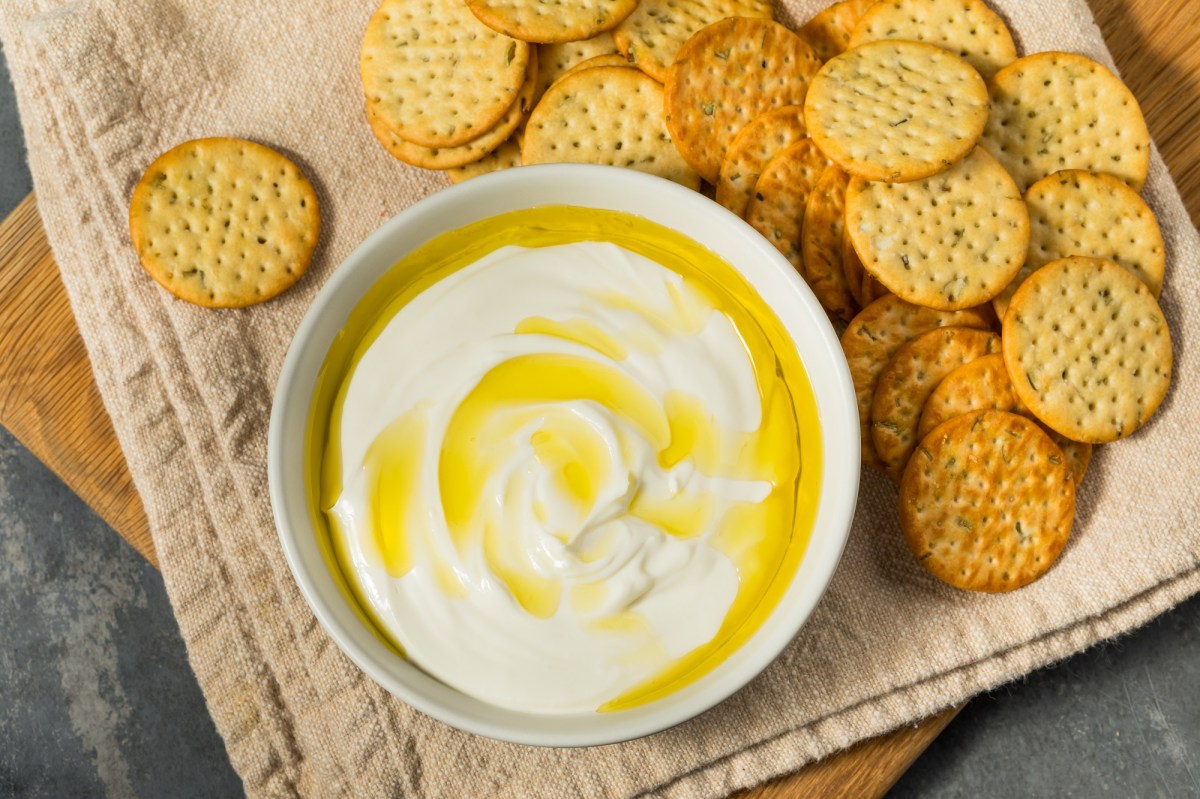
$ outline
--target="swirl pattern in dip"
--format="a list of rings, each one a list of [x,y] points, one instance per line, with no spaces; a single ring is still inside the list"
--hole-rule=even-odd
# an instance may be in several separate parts
[[[337,569],[374,627],[419,666],[456,689],[499,706],[540,713],[571,713],[632,707],[676,690],[719,665],[768,616],[800,562],[811,526],[820,479],[821,445],[811,390],[795,350],[770,308],[730,266],[685,237],[629,215],[566,206],[509,213],[442,236],[407,257],[364,299],[329,354],[314,406],[310,448]]]

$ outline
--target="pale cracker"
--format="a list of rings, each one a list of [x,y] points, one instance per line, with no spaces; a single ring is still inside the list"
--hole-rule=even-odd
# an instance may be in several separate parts
[[[665,83],[668,71],[683,44],[694,34],[709,25],[730,17],[773,18],[772,4],[766,0],[642,0],[639,5],[613,32],[614,41],[619,50],[629,58],[631,62],[661,83]]]
[[[746,209],[745,220],[773,244],[789,261],[801,275],[805,274],[801,241],[805,213],[810,193],[829,162],[811,139],[802,139],[778,153],[768,162],[755,186],[755,192]]]
[[[809,132],[829,157],[850,174],[872,180],[900,182],[923,179],[946,169],[969,154],[982,133],[989,114],[987,87],[976,71],[962,59],[930,44],[899,41],[871,42],[829,60],[813,80],[804,105]]]
[[[905,471],[900,490],[900,523],[907,544],[922,565],[937,578],[957,588],[989,592],[1009,591],[1027,584],[1043,575],[1058,558],[1070,534],[1075,510],[1075,484],[1063,453],[1038,425],[1023,416],[986,409],[945,422],[923,439]]]
[[[830,314],[849,321],[857,311],[857,302],[847,282],[842,256],[845,192],[850,177],[839,168],[832,165],[825,169],[811,193],[805,210],[802,234],[802,252],[804,267],[804,277],[818,299]]]
[[[880,0],[869,9],[852,32],[849,47],[853,48],[869,42],[896,39],[926,42],[950,51],[969,63],[986,79],[1015,60],[1017,55],[1012,35],[1002,19],[981,0]]]
[[[534,100],[535,105],[547,88],[574,66],[588,59],[601,55],[617,54],[619,52],[613,40],[611,32],[604,32],[590,38],[578,41],[552,44],[541,44],[537,46],[538,62],[538,80]]]
[[[575,65],[569,69],[563,74],[563,78],[580,71],[597,67],[613,67],[636,68],[628,62],[626,57],[618,53],[619,54],[607,54],[595,56],[585,60]]]
[[[523,164],[570,162],[603,164],[630,168],[664,177],[693,189],[699,189],[700,178],[686,163],[672,143],[663,119],[663,89],[657,82],[640,71],[621,67],[596,67],[567,76],[550,87],[530,116],[526,129],[522,157]]]
[[[1001,353],[983,356],[956,368],[939,383],[926,402],[918,429],[917,440],[923,439],[939,424],[961,415],[980,410],[999,410],[1033,417],[1016,395]],[[1066,454],[1076,486],[1081,482],[1090,461],[1092,445],[1070,440],[1053,431],[1047,430],[1051,438]]]
[[[521,149],[515,135],[480,160],[459,167],[446,170],[446,174],[453,183],[459,183],[476,176],[504,169],[521,166]]]
[[[368,122],[374,136],[392,156],[406,163],[428,169],[450,169],[463,166],[482,159],[506,141],[513,133],[531,110],[537,72],[537,56],[535,50],[529,61],[527,79],[514,103],[495,126],[478,137],[464,144],[446,148],[430,148],[407,141],[398,136],[382,121],[371,107],[367,107]]]
[[[477,20],[461,0],[384,0],[366,26],[360,57],[360,74],[368,106],[401,138],[428,147],[451,147],[466,143],[493,127],[512,105],[525,82],[531,49],[529,44],[501,35]]]
[[[1003,167],[982,148],[976,148],[969,156],[941,174],[915,182],[898,184],[852,179],[847,192],[847,230],[865,266],[887,289],[911,302],[943,309],[972,307],[991,300],[1015,277],[1027,254],[1030,232],[1029,214],[1016,185]]]
[[[852,32],[865,12],[874,4],[877,0],[841,0],[829,6],[814,16],[797,31],[798,35],[810,45],[820,60],[826,61],[848,50]]]
[[[955,312],[939,311],[910,304],[893,295],[887,295],[866,306],[851,322],[841,337],[842,348],[848,362],[856,394],[860,424],[862,460],[867,464],[881,466],[874,449],[870,432],[870,409],[880,374],[899,348],[916,336],[938,327],[955,326],[989,329],[995,321],[990,306]]]
[[[1153,213],[1139,195],[1120,180],[1109,175],[1076,170],[1065,170],[1039,180],[1024,193],[1031,220],[1031,236],[1026,262],[1017,276],[993,302],[998,316],[1002,317],[1016,288],[1033,271],[1052,260],[1073,255],[1107,258],[1128,269],[1146,284],[1156,298],[1160,295],[1165,269],[1165,251],[1162,234]]]
[[[1162,311],[1147,287],[1131,273],[1109,260],[1070,256],[1050,263],[1033,273],[1016,291],[1003,323],[1005,361],[1019,398],[1040,421],[1070,439],[1090,443],[1103,443],[1127,436],[1142,426],[1159,407],[1169,387],[1172,365],[1172,340]]]
[[[989,83],[991,112],[981,143],[1005,166],[1023,191],[1043,177],[1064,169],[1077,169],[1112,174],[1139,191],[1143,185],[1148,171],[1150,151],[1149,133],[1137,100],[1127,87],[1105,67],[1080,55],[1057,52],[1043,52],[1019,59],[995,74]]]
[[[467,6],[481,22],[499,33],[528,42],[545,43],[560,43],[584,40],[601,33],[610,31],[631,13],[637,5],[637,0],[466,0]]]
[[[757,116],[734,137],[722,162],[716,186],[716,201],[739,216],[743,216],[753,194],[755,185],[766,163],[780,151],[806,137],[802,105],[789,105],[773,109]]]
[[[821,64],[808,46],[784,26],[767,19],[737,18],[720,21],[701,30],[684,44],[667,73],[665,84],[667,126],[686,161],[708,181],[716,183],[728,147],[739,132],[757,116],[775,107],[803,104],[809,82]]]
[[[1000,351],[1000,337],[991,332],[963,327],[948,327],[926,332],[902,346],[881,373],[871,407],[872,442],[886,473],[898,482],[910,455],[919,440],[917,436],[921,414],[927,400],[939,382],[957,367],[982,356]]]
[[[196,304],[211,307],[241,307],[267,300],[294,284],[306,271],[319,238],[320,217],[317,197],[310,182],[293,162],[275,151],[254,142],[231,138],[208,138],[185,142],[165,152],[151,163],[135,187],[130,201],[129,220],[132,243],[145,270],[170,293]]]

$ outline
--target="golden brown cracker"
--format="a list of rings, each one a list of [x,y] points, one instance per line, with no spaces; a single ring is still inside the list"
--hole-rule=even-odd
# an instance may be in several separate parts
[[[1066,462],[1076,487],[1080,485],[1088,470],[1093,452],[1093,445],[1088,443],[1074,441],[1042,425],[1043,429],[1060,448],[1066,457]],[[1035,418],[1026,412],[1028,418]]]
[[[845,220],[843,220],[842,231],[842,244],[841,248],[843,269],[848,288],[856,303],[864,308],[871,303],[864,301],[863,291],[864,279],[868,276],[858,255],[854,249],[852,240],[845,227]]]
[[[860,293],[864,303],[868,304],[881,297],[890,293],[886,288],[867,271],[864,268],[862,287]]]
[[[813,49],[821,61],[827,61],[849,49],[851,34],[866,11],[874,4],[877,0],[841,0],[825,8],[802,26],[797,32]]]
[[[850,177],[839,168],[831,165],[820,176],[808,199],[802,231],[802,251],[805,279],[822,305],[833,315],[848,321],[857,313],[857,304],[847,280],[842,257],[845,191]]]
[[[766,238],[783,254],[803,277],[805,273],[801,240],[805,213],[810,193],[829,162],[811,139],[802,139],[776,154],[766,165],[755,186],[754,194],[747,207],[745,217],[747,222]]]
[[[571,162],[601,164],[625,167],[664,177],[693,189],[699,189],[700,179],[674,147],[663,119],[663,87],[641,71],[620,67],[597,67],[566,76],[550,87],[532,113],[526,127],[522,158],[524,164]]]
[[[1002,291],[1016,275],[1026,256],[1030,234],[1029,214],[1015,183],[1002,166],[982,148],[976,148],[969,156],[939,175],[908,183],[886,183],[853,178],[847,192],[847,230],[866,269],[890,291],[911,302],[947,310],[971,307],[988,302]]]
[[[767,19],[732,18],[708,26],[688,40],[669,69],[665,83],[667,126],[685,159],[706,181],[717,182],[726,151],[737,134],[754,118],[775,107],[803,104],[808,82],[821,64],[808,46],[786,27]]]
[[[629,58],[631,62],[661,83],[665,83],[668,71],[684,43],[694,34],[710,24],[732,17],[772,18],[772,4],[764,0],[642,0],[637,7],[613,32],[614,40],[619,50]]]
[[[1012,386],[1001,353],[996,353],[979,357],[956,368],[941,380],[930,395],[923,409],[917,432],[918,440],[922,439],[938,425],[953,418],[978,410],[999,410],[1008,412],[1021,413],[1024,409]]]
[[[370,19],[365,32],[360,55],[360,74],[368,106],[398,137],[426,147],[441,148],[462,145],[494,127],[514,103],[526,80],[531,45],[499,34],[476,19],[461,0],[384,0]]]
[[[909,457],[917,443],[919,422],[927,400],[939,383],[956,368],[977,358],[1000,351],[1000,338],[992,332],[964,327],[947,327],[926,332],[903,345],[880,374],[871,406],[871,428],[873,445],[887,474],[899,482]]]
[[[1083,56],[1059,52],[1043,52],[1021,58],[996,73],[989,82],[991,113],[981,142],[1007,169],[1023,191],[1039,179],[1064,169],[1078,169],[1114,175],[1138,191],[1144,183],[1149,165],[1150,137],[1142,112],[1132,92],[1109,69]]]
[[[955,369],[940,382],[926,402],[918,429],[918,440],[925,438],[938,425],[953,418],[979,410],[997,410],[1020,414],[1034,419],[1017,396],[1008,374],[1002,354],[989,354],[964,364]],[[1092,445],[1070,440],[1053,431],[1047,430],[1052,440],[1064,451],[1076,485],[1082,480],[1090,461]]]
[[[878,181],[904,182],[926,178],[943,171],[969,154],[982,133],[989,113],[987,86],[971,66],[953,54],[929,44],[900,41],[884,41],[865,44],[828,61],[813,80],[804,105],[809,134],[835,163],[852,175]]]
[[[170,293],[196,304],[211,307],[242,307],[267,300],[293,285],[306,271],[320,236],[319,202],[309,181],[294,163],[279,153],[257,143],[233,138],[208,138],[186,142],[166,151],[151,163],[135,187],[130,201],[129,220],[132,243],[145,270]]]
[[[1108,260],[1070,256],[1047,264],[1027,278],[1015,293],[1003,323],[1005,362],[1019,398],[1042,423],[1072,440],[1099,444],[1125,437],[1140,428],[1159,407],[1169,388],[1172,366],[1172,341],[1163,313],[1148,288],[1129,271]]]
[[[893,295],[886,295],[867,306],[853,319],[841,337],[842,348],[848,362],[856,395],[860,425],[862,458],[865,463],[882,467],[872,442],[870,428],[870,410],[880,374],[896,352],[908,341],[925,332],[940,327],[957,326],[988,330],[995,321],[989,306],[954,312],[939,311],[910,304]]]
[[[907,544],[920,563],[937,578],[959,589],[989,592],[1009,591],[1027,584],[1045,574],[1063,550],[1073,523],[1076,487],[1063,453],[1039,426],[1025,417],[1001,411],[986,410],[960,416],[939,426],[921,441],[903,476],[900,491],[900,523]]]
[[[802,106],[790,105],[773,109],[757,116],[740,131],[731,142],[722,163],[715,189],[715,200],[739,216],[744,216],[746,208],[753,196],[755,185],[765,165],[780,151],[806,137]]]

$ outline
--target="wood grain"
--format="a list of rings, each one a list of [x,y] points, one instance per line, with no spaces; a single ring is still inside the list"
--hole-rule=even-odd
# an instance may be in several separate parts
[[[961,706],[950,708],[913,726],[901,728],[889,734],[866,740],[810,765],[791,775],[738,794],[735,799],[809,799],[820,797],[879,797],[889,790],[917,758],[961,710]]]
[[[31,196],[0,227],[0,364],[0,421],[141,553],[155,563],[147,521],[94,383],[89,363]],[[1140,101],[1152,133],[1182,193],[1194,224],[1200,217],[1200,140],[1191,132],[1200,129],[1200,14],[1195,0],[1089,0],[1122,75]],[[959,711],[951,708],[917,725],[863,742],[789,776],[740,794],[738,799],[791,799],[843,796],[871,799],[882,796]]]
[[[35,197],[30,194],[0,226],[0,353],[0,423],[59,477],[150,562],[157,566],[147,518],[93,377],[91,367],[37,211]]]

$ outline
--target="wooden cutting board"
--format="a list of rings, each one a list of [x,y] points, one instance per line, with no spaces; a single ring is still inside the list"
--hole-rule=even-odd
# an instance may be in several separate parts
[[[0,422],[151,563],[157,564],[145,514],[94,381],[89,362],[31,194],[0,227],[0,418]],[[1089,0],[1123,76],[1141,102],[1153,135],[1184,197],[1194,224],[1200,216],[1200,141],[1192,133],[1200,127],[1200,13],[1194,0]],[[784,778],[744,793],[740,799],[799,799],[803,797],[847,796],[869,798],[882,796],[959,711],[952,708],[921,723],[864,742]]]

